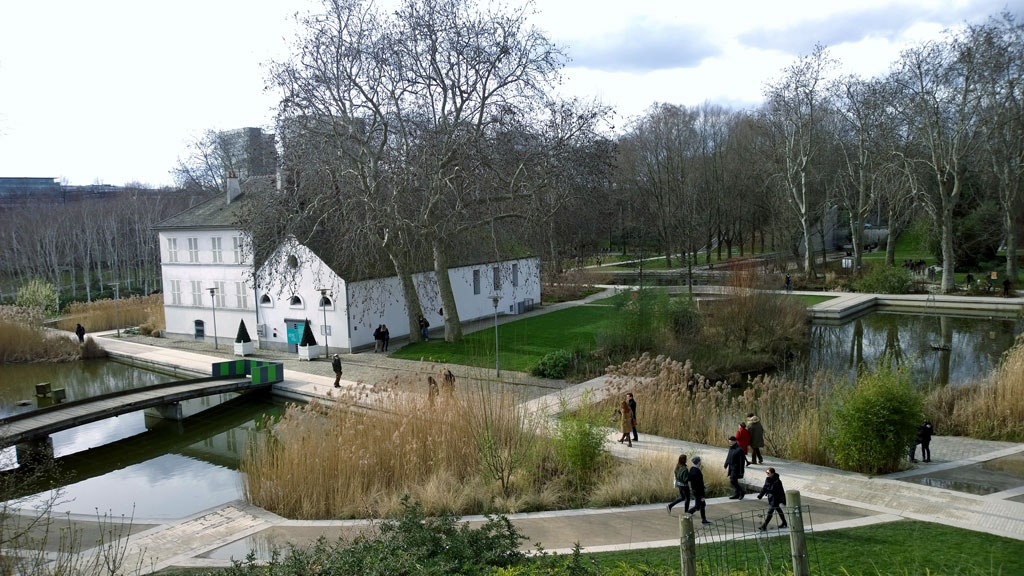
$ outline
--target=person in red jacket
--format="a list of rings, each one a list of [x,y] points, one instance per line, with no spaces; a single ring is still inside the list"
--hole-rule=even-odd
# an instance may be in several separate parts
[[[747,429],[745,422],[741,422],[735,435],[737,443],[742,450],[745,458],[748,453],[751,438],[750,433]],[[747,462],[748,466],[752,462]]]

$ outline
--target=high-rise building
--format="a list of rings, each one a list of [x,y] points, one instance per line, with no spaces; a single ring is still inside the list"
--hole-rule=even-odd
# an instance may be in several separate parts
[[[260,128],[249,127],[219,132],[217,136],[221,154],[226,172],[234,172],[241,180],[254,176],[270,176],[276,174],[278,159],[274,134],[266,133]]]

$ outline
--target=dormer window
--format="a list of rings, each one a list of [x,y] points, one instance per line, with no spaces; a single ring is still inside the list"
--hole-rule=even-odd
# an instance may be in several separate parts
[[[289,255],[287,259],[287,264],[288,268],[295,270],[299,267],[299,261],[296,255]]]

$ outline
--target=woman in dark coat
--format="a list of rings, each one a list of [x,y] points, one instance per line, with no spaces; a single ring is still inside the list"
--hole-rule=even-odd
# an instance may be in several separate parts
[[[680,502],[684,502],[684,510],[689,509],[690,499],[690,488],[688,482],[688,477],[689,471],[687,465],[687,455],[681,454],[678,459],[677,464],[673,472],[673,478],[674,486],[678,489],[679,497],[675,499],[667,505],[667,510],[670,515],[673,507]]]
[[[788,525],[785,517],[783,513],[782,506],[786,504],[786,499],[785,490],[779,476],[773,467],[769,467],[766,471],[767,476],[764,484],[757,498],[760,499],[766,495],[768,496],[769,510],[764,522],[757,528],[762,531],[766,530],[774,512],[777,511],[781,522],[778,528],[786,528]]]

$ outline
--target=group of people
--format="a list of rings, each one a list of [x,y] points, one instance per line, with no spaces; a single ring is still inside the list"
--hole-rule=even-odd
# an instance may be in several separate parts
[[[440,374],[442,382],[440,389],[437,380],[432,376],[427,376],[428,392],[428,401],[431,408],[435,407],[437,398],[440,392],[443,391],[446,399],[450,399],[454,395],[455,385],[455,376],[447,366]]]
[[[375,352],[387,352],[389,347],[390,335],[389,330],[385,324],[380,324],[375,330],[373,334],[375,345]]]
[[[632,442],[638,441],[636,414],[636,409],[637,405],[632,393],[627,393],[625,399],[620,403],[620,407],[616,412],[619,418],[620,428],[622,435],[619,440],[619,443],[626,442],[628,447],[632,447]]]

